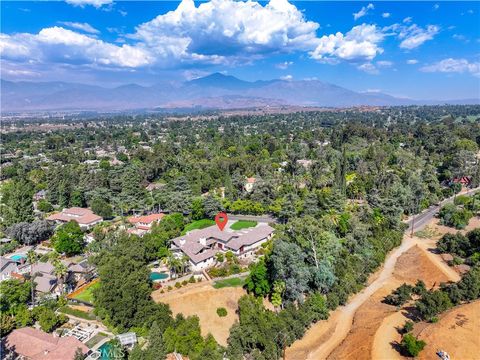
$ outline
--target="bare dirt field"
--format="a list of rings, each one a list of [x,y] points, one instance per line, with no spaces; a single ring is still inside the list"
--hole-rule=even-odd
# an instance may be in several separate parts
[[[380,352],[372,353],[374,345],[383,349],[390,348],[389,354],[395,351],[390,344],[391,340],[396,340],[398,333],[394,326],[401,326],[406,319],[402,314],[396,315],[397,311],[395,307],[382,303],[383,298],[403,283],[414,284],[420,277],[425,282],[427,287],[431,287],[449,279],[429,258],[425,251],[415,244],[399,257],[395,266],[392,277],[387,281],[381,289],[376,292],[356,311],[352,327],[348,335],[342,343],[330,354],[329,359],[364,359],[381,358],[386,359],[391,357],[382,357]],[[386,319],[390,319],[390,323],[385,324]],[[391,320],[400,324],[390,324]],[[383,327],[382,331],[378,330]],[[393,330],[392,332],[386,330]]]
[[[221,345],[226,345],[230,328],[238,318],[236,313],[239,298],[247,292],[240,287],[230,287],[218,289],[214,289],[209,282],[205,282],[170,292],[162,294],[158,290],[152,293],[154,301],[169,304],[174,315],[182,313],[186,316],[197,315],[200,320],[201,329],[204,336],[210,332]],[[224,307],[228,313],[226,317],[219,317],[216,312],[217,307]]]
[[[316,324],[310,328],[302,339],[294,343],[287,351],[287,358],[292,360],[307,359],[403,359],[392,345],[401,339],[396,328],[402,326],[407,319],[405,311],[399,311],[394,307],[381,303],[382,298],[404,282],[412,284],[421,278],[428,288],[436,287],[442,282],[459,280],[460,276],[454,269],[448,266],[434,250],[438,239],[446,233],[455,233],[458,231],[438,224],[438,219],[434,219],[428,224],[436,235],[431,238],[423,239],[406,235],[401,246],[390,253],[383,267],[376,273],[371,276],[368,287],[358,294],[353,296],[346,306],[341,307],[331,314],[329,320]],[[480,220],[478,217],[471,220],[468,227],[461,232],[469,231],[480,226]]]
[[[423,351],[419,354],[418,359],[438,359],[436,351],[440,349],[446,351],[450,356],[452,360],[476,360],[480,359],[480,300],[454,308],[442,315],[437,323],[430,324],[422,330],[418,337],[426,342],[427,344]]]

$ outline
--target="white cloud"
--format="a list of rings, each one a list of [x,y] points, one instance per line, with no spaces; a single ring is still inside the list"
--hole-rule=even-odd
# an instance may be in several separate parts
[[[391,61],[381,60],[383,61],[378,61],[376,62],[377,66],[386,68],[391,67],[393,66],[393,62]]]
[[[87,64],[94,64],[106,66],[135,67],[146,65],[150,63],[153,59],[149,53],[140,47],[136,47],[128,45],[118,46],[60,27],[54,27],[42,29],[38,34],[29,34],[23,33],[11,35],[0,34],[0,51],[2,54],[2,58],[10,60],[31,61],[34,59],[38,62],[55,63],[63,63],[76,65]]]
[[[293,62],[291,61],[286,61],[275,65],[276,68],[283,70],[287,69],[289,66],[293,65]]]
[[[112,4],[114,0],[65,0],[67,3],[76,6],[84,7],[88,5],[94,6],[95,8],[99,8],[103,6],[103,5]]]
[[[86,23],[72,22],[65,21],[63,22],[58,22],[63,25],[71,28],[76,29],[89,33],[95,34],[99,34],[101,32],[100,31],[92,27],[90,24]]]
[[[379,72],[375,65],[374,65],[371,63],[366,63],[359,65],[357,68],[360,70],[365,72],[369,74],[373,74],[374,75],[379,74]]]
[[[325,62],[335,62],[339,59],[351,61],[360,61],[371,60],[384,50],[378,45],[384,38],[383,32],[374,25],[363,24],[354,27],[344,35],[339,32],[321,37],[319,44],[316,48],[310,55],[314,59]]]
[[[320,27],[317,23],[305,20],[303,13],[286,0],[272,0],[264,6],[252,1],[215,0],[195,6],[193,0],[182,0],[177,9],[158,16],[154,19],[138,26],[135,33],[130,37],[145,43],[148,48],[156,49],[161,52],[170,51],[181,57],[193,57],[200,56],[206,59],[213,56],[249,58],[275,52],[288,52],[302,50],[311,50],[319,42],[315,32]]]
[[[193,0],[183,0],[174,11],[170,11],[136,27],[135,33],[121,36],[127,42],[122,46],[96,39],[61,27],[45,28],[37,34],[2,34],[1,42],[7,57],[30,57],[52,63],[87,64],[89,60],[96,64],[100,63],[108,66],[133,67],[149,65],[161,68],[177,67],[192,64],[232,64],[240,62],[247,63],[271,54],[313,50],[319,42],[316,33],[319,26],[316,22],[306,20],[303,13],[286,0],[272,0],[264,6],[255,1],[214,0],[195,6]],[[63,22],[65,26],[96,34],[96,29],[85,23]],[[111,0],[91,0],[87,1],[69,0],[72,4],[83,6],[87,4],[99,7],[104,4],[112,4]],[[45,33],[56,34],[57,43],[53,44],[45,40]]]
[[[427,41],[432,40],[436,34],[438,34],[440,28],[435,25],[429,25],[425,28],[422,28],[415,24],[413,24],[407,27],[404,27],[400,30],[399,37],[402,40],[400,44],[400,48],[407,49],[413,49],[418,47]]]
[[[440,7],[441,6],[437,3],[433,5],[433,9],[436,10],[438,10]]]
[[[458,41],[459,41],[463,42],[468,43],[469,41],[465,35],[459,34],[453,34],[452,37],[454,39]]]
[[[403,23],[407,23],[407,24],[412,22],[413,18],[411,17],[407,17],[403,19]]]
[[[384,12],[382,15],[383,18],[390,18],[391,17],[391,13],[387,12]]]
[[[407,64],[412,65],[417,64],[419,61],[416,59],[408,59],[406,62]]]
[[[282,80],[287,81],[291,81],[293,78],[293,76],[289,74],[290,75],[286,75],[279,78]]]
[[[359,12],[355,13],[353,13],[354,20],[357,20],[362,17],[368,14],[369,10],[373,10],[374,9],[374,5],[371,3],[369,3],[365,8],[365,6],[360,9]]]
[[[470,73],[477,77],[480,76],[480,62],[470,62],[466,59],[461,58],[461,59],[448,58],[440,61],[436,63],[422,67],[420,70],[424,72],[431,72],[454,73]]]

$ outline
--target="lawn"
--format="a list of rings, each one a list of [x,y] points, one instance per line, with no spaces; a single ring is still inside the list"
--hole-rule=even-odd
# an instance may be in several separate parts
[[[85,312],[77,309],[74,309],[68,306],[63,306],[58,309],[58,311],[68,315],[70,315],[87,320],[95,320],[96,316],[94,314]]]
[[[257,224],[257,222],[255,221],[243,220],[239,220],[230,226],[231,229],[234,230],[239,230],[247,228],[255,227]]]
[[[108,337],[107,335],[100,332],[93,337],[84,344],[90,349],[104,339]]]
[[[215,224],[215,221],[208,219],[200,219],[202,220],[198,220],[186,225],[183,231],[182,230],[182,235],[190,231],[197,229],[202,229],[211,226]]]
[[[88,287],[80,293],[78,295],[74,296],[74,300],[75,299],[87,302],[91,304],[93,304],[93,290],[97,288],[98,288],[99,284],[100,286],[99,282],[97,282]]]
[[[243,278],[236,277],[232,278],[215,281],[216,282],[212,285],[215,289],[219,289],[227,287],[240,287],[244,285],[245,283],[245,279]]]

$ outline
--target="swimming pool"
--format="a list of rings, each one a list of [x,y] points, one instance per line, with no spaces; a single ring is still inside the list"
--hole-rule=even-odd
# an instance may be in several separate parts
[[[13,255],[9,258],[16,262],[20,262],[22,259],[26,259],[26,256],[23,254],[17,254]]]
[[[150,280],[155,281],[167,279],[170,276],[166,273],[162,272],[151,272],[150,276]]]

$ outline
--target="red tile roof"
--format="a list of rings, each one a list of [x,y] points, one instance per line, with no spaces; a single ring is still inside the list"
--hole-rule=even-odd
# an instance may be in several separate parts
[[[158,221],[162,219],[165,215],[166,214],[161,213],[159,214],[152,214],[143,216],[135,217],[130,217],[128,220],[129,222],[133,224],[140,223],[150,224],[154,222],[154,221]]]
[[[18,354],[33,360],[64,360],[73,359],[77,348],[81,348],[85,355],[89,350],[88,347],[74,337],[56,337],[39,330],[30,327],[26,327],[15,330],[6,337],[5,342],[6,348],[14,350]]]

